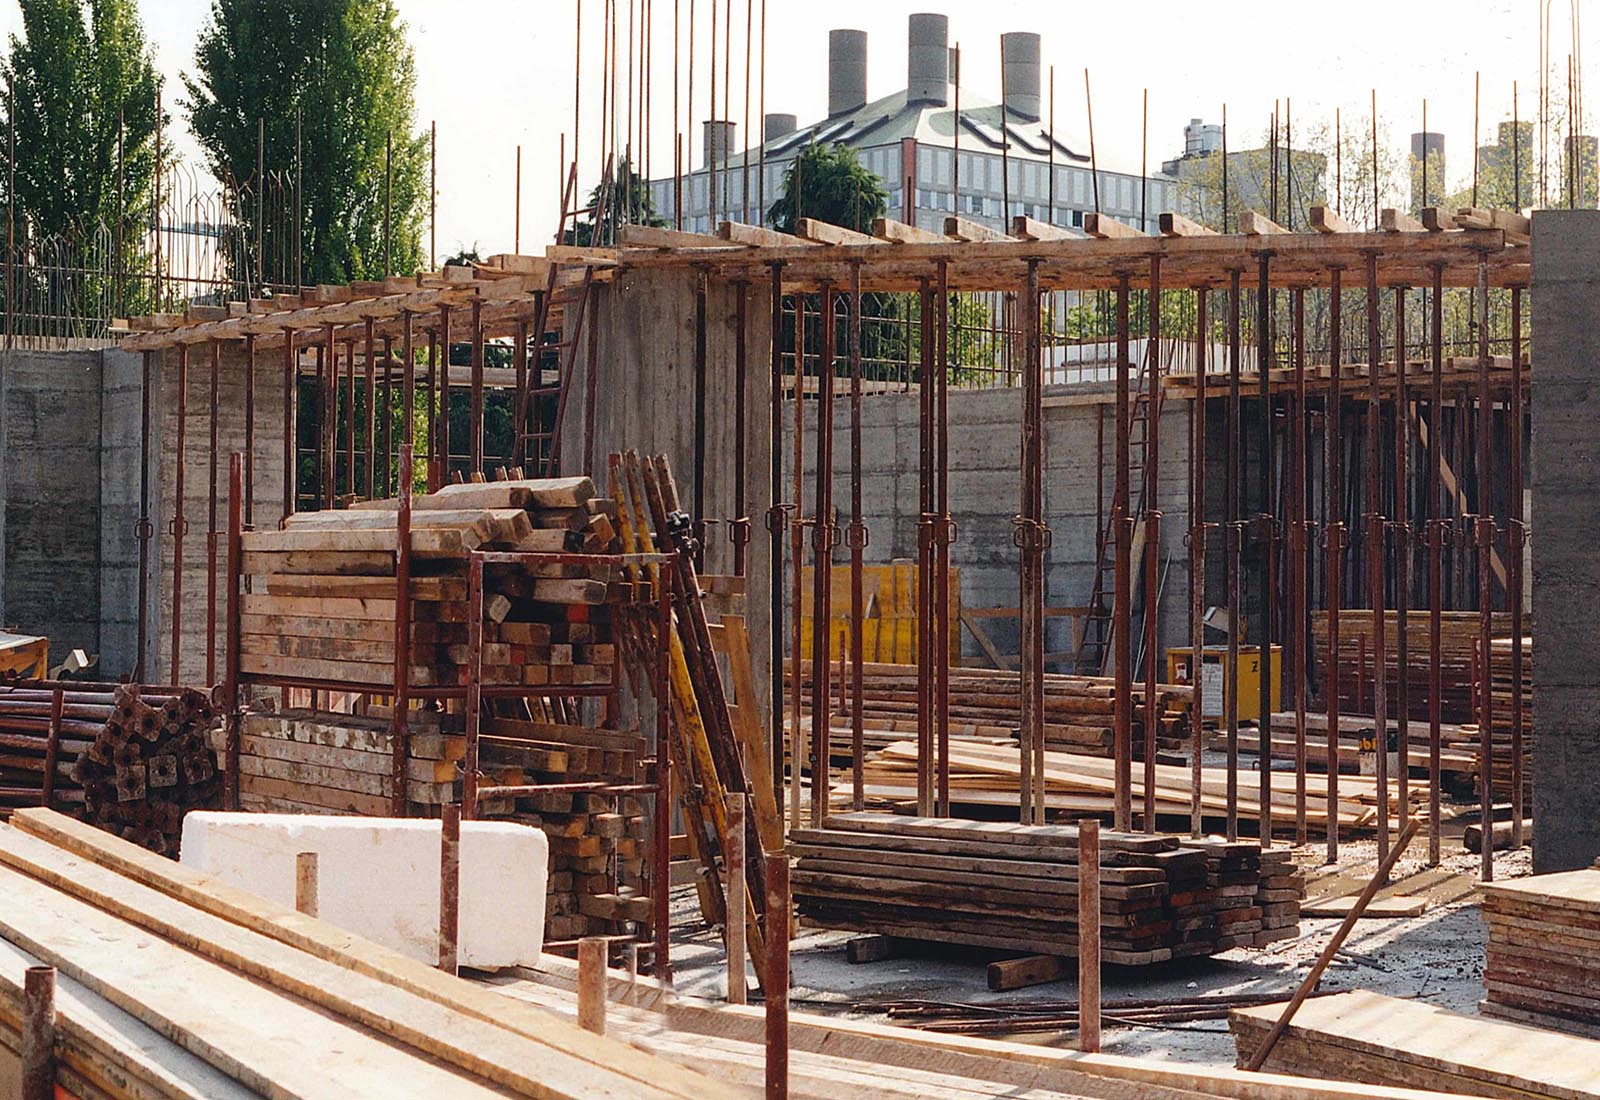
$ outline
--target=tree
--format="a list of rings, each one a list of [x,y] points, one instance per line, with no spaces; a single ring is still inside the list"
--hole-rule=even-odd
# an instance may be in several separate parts
[[[392,0],[212,0],[211,14],[195,49],[196,74],[185,77],[191,126],[213,172],[226,183],[263,186],[256,178],[258,117],[261,121],[265,168],[284,172],[299,167],[303,270],[284,272],[284,282],[337,283],[417,270],[422,261],[421,228],[427,202],[427,136],[413,131],[414,57]],[[294,234],[294,218],[269,217],[261,235],[267,255],[296,255],[277,236]],[[240,201],[238,215],[253,252],[256,235],[254,201]],[[301,161],[296,167],[296,111],[299,115]]]
[[[600,211],[597,218],[578,220],[565,232],[564,243],[579,246],[611,244],[616,241],[618,228],[624,224],[664,227],[669,223],[657,214],[647,181],[635,171],[628,159],[624,158],[620,163],[615,185],[608,179],[596,185],[589,194],[588,209]]]
[[[823,145],[807,144],[799,152],[785,173],[781,195],[768,211],[767,218],[772,227],[782,232],[793,233],[799,218],[807,217],[862,232],[868,232],[874,220],[885,215],[888,196],[879,178],[861,165],[854,150],[842,144]]]
[[[21,0],[23,36],[12,36],[3,74],[14,83],[14,99],[6,104],[8,123],[16,126],[15,203],[22,231],[38,238],[55,235],[86,246],[104,230],[110,239],[109,257],[124,270],[135,270],[155,172],[155,137],[158,109],[158,82],[132,0]]]

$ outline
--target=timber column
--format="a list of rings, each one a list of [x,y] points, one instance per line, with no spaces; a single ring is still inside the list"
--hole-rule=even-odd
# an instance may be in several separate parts
[[[1600,692],[1600,634],[1595,625],[1595,608],[1600,607],[1600,508],[1600,454],[1595,431],[1600,415],[1600,276],[1600,211],[1539,211],[1533,218],[1532,362],[1538,364],[1538,384],[1532,388],[1532,431],[1540,449],[1532,464],[1532,518],[1550,518],[1538,531],[1533,562],[1533,609],[1540,649],[1533,666],[1534,694],[1538,701],[1538,724],[1533,747],[1533,815],[1539,826],[1534,858],[1537,873],[1587,867],[1600,850]]]

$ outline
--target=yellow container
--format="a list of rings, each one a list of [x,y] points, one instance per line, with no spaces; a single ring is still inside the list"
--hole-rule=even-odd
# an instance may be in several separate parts
[[[1225,721],[1229,678],[1227,666],[1228,651],[1226,646],[1209,646],[1202,649],[1202,673],[1197,680],[1192,667],[1193,647],[1167,649],[1167,681],[1195,683],[1202,692],[1202,718],[1218,722]],[[1261,646],[1240,646],[1238,677],[1239,684],[1238,717],[1242,722],[1260,720]],[[1273,645],[1271,649],[1272,677],[1270,688],[1270,704],[1273,711],[1281,709],[1283,658],[1282,646]]]

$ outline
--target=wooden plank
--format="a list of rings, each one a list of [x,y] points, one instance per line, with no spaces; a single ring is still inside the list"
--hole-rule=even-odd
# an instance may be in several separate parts
[[[947,237],[889,218],[879,218],[874,220],[872,234],[877,239],[898,244],[942,244],[951,243]]]
[[[726,249],[734,246],[728,241],[716,236],[682,231],[668,228],[640,225],[624,225],[619,228],[617,235],[619,245],[624,248],[655,248],[668,249],[691,248],[717,248]]]
[[[758,226],[723,220],[718,227],[718,237],[724,240],[747,246],[767,248],[807,248],[816,247],[816,243],[797,236]]]
[[[1032,955],[1015,959],[999,960],[989,963],[987,969],[987,984],[990,991],[1010,991],[1061,980],[1074,974],[1076,970],[1076,960],[1053,955]]]
[[[1166,237],[1182,237],[1217,236],[1217,232],[1183,215],[1173,212],[1164,212],[1159,215],[1159,226],[1161,234]]]
[[[1259,212],[1251,210],[1245,210],[1239,214],[1239,231],[1246,236],[1279,235],[1288,234],[1288,230]]]
[[[1454,213],[1436,206],[1432,206],[1421,209],[1421,222],[1429,233],[1435,233],[1459,228]]]
[[[1336,212],[1325,205],[1318,204],[1309,207],[1309,222],[1317,232],[1328,234],[1354,232],[1357,228]]]
[[[1427,226],[1423,222],[1403,211],[1393,208],[1385,208],[1380,211],[1379,224],[1380,230],[1393,233],[1398,232],[1416,233],[1427,231]]]
[[[1398,894],[1373,898],[1360,915],[1363,919],[1402,918],[1420,916],[1430,907],[1429,899]],[[1301,904],[1300,916],[1322,918],[1343,917],[1349,914],[1357,899],[1353,894]]]
[[[881,245],[881,241],[874,237],[843,227],[811,218],[800,218],[796,225],[797,236],[806,240],[821,244],[840,245]]]
[[[1509,240],[1526,241],[1531,238],[1531,220],[1527,216],[1508,210],[1468,206],[1459,208],[1456,213],[1456,225],[1464,229],[1497,229],[1503,231]]]
[[[944,218],[943,227],[945,236],[955,240],[984,242],[1005,241],[1016,239],[1002,232],[990,228],[979,223],[958,215],[951,215]]]
[[[335,550],[246,551],[242,556],[241,572],[248,576],[268,576],[276,574],[295,574],[325,576],[393,576],[395,552],[392,548],[388,550],[359,551]]]
[[[582,507],[596,495],[593,480],[586,475],[560,478],[526,479],[492,482],[447,484],[420,499],[427,501],[423,508],[437,506],[437,502],[447,502],[446,507],[522,507],[543,509]],[[521,503],[507,504],[495,503],[504,499],[515,499]],[[505,497],[507,493],[518,494],[512,498]]]
[[[1014,215],[1012,222],[1012,235],[1015,239],[1042,241],[1076,239],[1078,235],[1067,229],[1048,222],[1038,220],[1025,215]]]
[[[1084,215],[1084,231],[1087,236],[1100,239],[1122,239],[1147,237],[1141,230],[1102,214],[1090,212]]]

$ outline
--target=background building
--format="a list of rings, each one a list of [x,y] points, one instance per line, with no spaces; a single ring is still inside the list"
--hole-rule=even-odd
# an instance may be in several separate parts
[[[1178,180],[1177,202],[1170,208],[1213,228],[1222,228],[1225,190],[1229,226],[1236,225],[1239,212],[1247,210],[1273,215],[1280,224],[1297,229],[1306,227],[1307,207],[1325,201],[1324,182],[1328,160],[1323,154],[1282,146],[1275,157],[1271,147],[1227,151],[1224,165],[1222,126],[1195,117],[1184,128],[1185,146],[1183,154],[1162,164],[1162,173]]]

